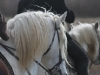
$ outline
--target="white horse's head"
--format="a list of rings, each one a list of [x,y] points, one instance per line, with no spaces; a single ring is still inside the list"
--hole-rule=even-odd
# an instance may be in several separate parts
[[[58,74],[67,75],[66,67],[65,65],[66,61],[68,63],[66,58],[67,42],[67,38],[65,32],[66,31],[62,23],[65,19],[67,13],[64,13],[60,18],[59,16],[54,14],[50,12],[46,12],[36,11],[38,12],[33,11],[31,12],[27,12],[17,15],[13,18],[8,21],[7,26],[7,30],[10,37],[8,41],[8,43],[3,41],[1,42],[9,46],[9,43],[11,47],[15,47],[16,51],[15,53],[18,57],[19,59],[19,63],[22,68],[26,70],[27,67],[29,70],[33,68],[32,73],[33,74],[34,74],[33,72],[37,71],[35,66],[38,65],[36,62],[41,63],[42,60],[42,63],[47,70],[53,68],[53,70],[51,71],[56,70],[57,72],[58,73],[54,72],[56,71],[52,72],[54,74],[60,73]],[[61,72],[58,72],[59,71]]]
[[[74,27],[73,28],[69,33],[73,38],[74,39],[81,45],[79,46],[82,46],[91,60],[94,64],[99,64],[100,62],[98,55],[99,55],[99,46],[100,48],[99,44],[100,46],[99,42],[100,36],[99,37],[99,32],[100,30],[98,28],[98,22],[92,24],[84,23],[78,23],[80,24]]]

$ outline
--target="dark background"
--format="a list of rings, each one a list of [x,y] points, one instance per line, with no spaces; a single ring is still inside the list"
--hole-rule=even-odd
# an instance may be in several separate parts
[[[100,0],[65,0],[66,6],[70,9],[74,11],[76,17],[100,17],[100,7],[99,9],[100,5]],[[17,7],[18,3],[19,0],[0,0],[0,9],[1,13],[7,16],[14,16],[15,15],[17,11]]]

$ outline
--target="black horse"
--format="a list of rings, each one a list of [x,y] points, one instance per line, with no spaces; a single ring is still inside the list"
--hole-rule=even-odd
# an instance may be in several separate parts
[[[75,18],[74,12],[68,9],[65,4],[64,0],[20,0],[18,4],[18,13],[17,11],[18,14],[22,12],[25,12],[27,10],[42,10],[42,11],[44,10],[40,7],[46,8],[46,10],[49,10],[57,14],[63,14],[66,10],[68,13],[67,12],[66,22],[69,23],[73,23]]]

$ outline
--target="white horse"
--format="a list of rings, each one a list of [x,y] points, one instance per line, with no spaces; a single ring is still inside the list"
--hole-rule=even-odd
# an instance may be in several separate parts
[[[62,23],[65,19],[66,15],[66,13],[65,13],[61,16],[60,17],[50,12],[46,12],[36,11],[38,12],[33,11],[29,11],[29,12],[22,13],[17,15],[13,18],[8,21],[7,24],[7,32],[9,36],[9,40],[7,41],[3,41],[5,40],[0,39],[0,52],[2,53],[9,63],[10,64],[15,75],[37,75],[38,70],[38,66],[40,66],[45,69],[47,73],[52,74],[63,75],[67,75],[67,72],[65,64],[67,62],[68,64],[66,57],[66,53],[65,55],[67,48],[67,38],[65,32],[66,31]],[[15,50],[14,50],[10,48],[15,48]],[[41,65],[41,60],[42,62],[43,65]]]
[[[85,50],[82,52],[86,53],[89,58],[90,62],[89,60],[88,71],[90,66],[91,66],[91,63],[96,64],[100,64],[99,54],[100,52],[99,51],[99,47],[100,43],[99,45],[100,37],[100,29],[98,27],[98,22],[92,24],[84,23],[79,23],[79,25],[74,26],[71,30],[70,32],[69,30],[69,33],[73,39],[79,43],[79,45]],[[69,70],[69,75],[76,75],[76,73],[72,73],[71,67]]]

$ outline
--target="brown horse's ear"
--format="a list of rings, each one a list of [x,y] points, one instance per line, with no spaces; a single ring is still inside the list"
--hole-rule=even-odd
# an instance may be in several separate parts
[[[5,26],[7,24],[5,19],[3,15],[0,13],[0,26]]]
[[[8,34],[7,36],[6,27],[7,27],[6,22],[4,17],[0,12],[0,36],[3,40],[7,41],[9,38]]]

